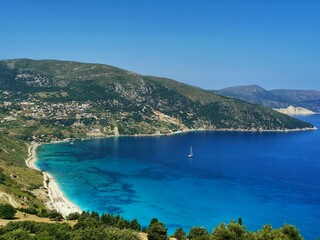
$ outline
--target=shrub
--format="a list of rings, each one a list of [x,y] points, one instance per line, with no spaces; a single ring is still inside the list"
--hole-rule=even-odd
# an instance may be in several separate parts
[[[20,208],[19,211],[34,215],[37,215],[38,213],[38,212],[35,208],[31,207],[32,208]]]
[[[17,211],[14,207],[9,204],[0,204],[0,218],[7,219],[12,219],[15,215]]]
[[[67,220],[75,220],[79,219],[80,215],[80,213],[76,212],[75,213],[71,213],[67,216]]]
[[[178,240],[184,240],[186,239],[186,235],[185,231],[181,228],[180,228],[176,229],[176,230],[173,236],[175,238]]]
[[[148,240],[166,240],[167,238],[167,229],[166,229],[164,224],[160,222],[156,219],[155,218],[151,220],[150,226],[148,230]]]
[[[210,234],[204,227],[192,227],[189,232],[188,237],[191,240],[191,239],[196,240],[209,240]]]

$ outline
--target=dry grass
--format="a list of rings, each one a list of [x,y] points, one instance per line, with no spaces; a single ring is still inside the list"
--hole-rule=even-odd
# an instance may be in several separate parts
[[[55,221],[51,220],[48,218],[41,218],[35,215],[28,214],[18,211],[16,214],[14,219],[0,219],[0,227],[2,227],[6,225],[10,222],[25,221],[43,222],[46,223],[67,223],[72,226],[76,224],[77,222],[76,220],[70,221],[72,220]]]

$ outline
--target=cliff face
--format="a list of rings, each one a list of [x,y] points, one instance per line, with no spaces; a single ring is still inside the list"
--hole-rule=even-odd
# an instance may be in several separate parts
[[[144,134],[167,133],[174,131],[192,129],[217,129],[268,130],[304,128],[308,128],[313,126],[277,112],[269,108],[255,105],[217,95],[204,90],[168,79],[142,75],[106,65],[61,61],[20,59],[0,61],[0,101],[1,111],[25,125],[22,136],[29,138],[35,137],[39,140],[39,135],[44,135],[45,139],[52,137],[56,139],[68,137],[83,137],[88,135],[103,136],[116,134]]]
[[[273,109],[284,114],[293,115],[305,115],[316,114],[316,113],[307,109],[300,107],[295,107],[291,105],[287,108],[281,108],[275,109],[277,108]]]

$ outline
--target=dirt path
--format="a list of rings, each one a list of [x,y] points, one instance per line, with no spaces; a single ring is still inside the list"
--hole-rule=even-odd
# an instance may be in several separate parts
[[[4,196],[5,197],[9,200],[8,201],[13,207],[18,208],[19,204],[12,198],[12,196],[4,192],[0,192],[0,197]]]

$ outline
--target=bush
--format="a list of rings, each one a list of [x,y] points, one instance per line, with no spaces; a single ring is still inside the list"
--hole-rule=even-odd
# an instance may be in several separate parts
[[[63,219],[63,216],[58,212],[54,210],[52,211],[50,211],[48,215],[48,217],[52,220],[59,221]]]
[[[284,224],[282,228],[282,232],[287,236],[288,236],[289,239],[294,240],[303,240],[302,236],[300,235],[299,230],[292,225]]]
[[[176,230],[173,236],[175,238],[178,240],[184,240],[186,239],[186,235],[185,231],[181,228],[180,228],[176,229]]]
[[[9,204],[0,204],[0,218],[7,219],[12,219],[15,215],[17,211],[14,207]]]
[[[130,229],[137,231],[140,231],[141,229],[141,227],[138,221],[136,220],[138,219],[133,219],[130,223]]]
[[[32,208],[20,208],[19,211],[30,214],[35,215],[39,214],[38,213],[38,212],[35,208],[31,207]]]
[[[156,219],[154,219],[156,218],[152,219],[148,230],[148,240],[166,240],[167,238],[167,229],[166,229],[164,224],[160,222]]]
[[[220,240],[229,239],[246,239],[245,235],[249,236],[251,234],[246,234],[245,228],[241,225],[233,220],[227,225],[226,225],[223,223],[217,226],[214,230],[212,235],[214,239]]]
[[[5,183],[6,177],[4,173],[0,171],[0,184],[4,184]]]
[[[75,220],[79,219],[80,215],[80,213],[76,212],[75,213],[71,213],[67,216],[67,220]]]
[[[204,227],[192,227],[189,232],[188,237],[191,240],[191,239],[196,240],[209,240],[210,234]]]

